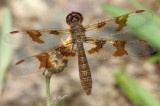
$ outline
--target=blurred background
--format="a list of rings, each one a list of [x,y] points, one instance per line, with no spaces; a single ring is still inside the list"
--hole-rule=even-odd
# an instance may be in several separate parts
[[[9,44],[4,41],[4,36],[11,31],[17,29],[33,29],[56,28],[68,28],[66,22],[66,18],[67,14],[73,11],[77,11],[83,14],[84,18],[84,25],[90,24],[90,23],[113,16],[117,16],[121,13],[127,13],[123,10],[129,10],[134,11],[138,9],[147,9],[153,12],[153,19],[151,22],[150,26],[140,32],[146,31],[145,33],[133,32],[133,34],[141,38],[146,36],[146,40],[147,40],[158,50],[160,47],[160,43],[156,40],[160,38],[160,17],[159,19],[160,11],[160,1],[158,0],[98,0],[1,0],[0,3],[0,106],[45,106],[46,102],[45,79],[42,73],[35,73],[27,75],[17,76],[12,74],[11,72],[14,68],[14,64],[12,60],[16,53],[24,46],[18,45],[15,49]],[[117,59],[111,58],[113,59],[100,60],[96,57],[90,61],[91,66],[95,68],[91,68],[93,81],[92,94],[88,96],[85,94],[81,86],[79,77],[78,68],[77,62],[73,62],[71,66],[61,73],[53,75],[51,82],[51,87],[52,105],[55,106],[160,106],[160,65],[159,63],[160,57],[157,51],[155,54],[144,59],[132,57],[128,57],[124,59],[119,58]],[[147,34],[152,36],[152,39],[147,36]]]

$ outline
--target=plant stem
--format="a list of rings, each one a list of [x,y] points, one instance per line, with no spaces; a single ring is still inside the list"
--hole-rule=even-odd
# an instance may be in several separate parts
[[[46,88],[47,100],[47,106],[51,106],[51,102],[53,101],[51,101],[50,88],[50,82],[51,76],[45,76],[46,80]]]

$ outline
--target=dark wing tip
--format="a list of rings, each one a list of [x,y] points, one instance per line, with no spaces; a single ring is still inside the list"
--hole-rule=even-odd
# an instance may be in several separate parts
[[[19,61],[15,64],[18,65],[24,62],[26,60],[24,59],[23,59]]]
[[[138,40],[138,42],[143,43],[147,43],[149,41],[143,40]]]
[[[18,31],[11,31],[10,34],[14,34],[20,32]]]
[[[140,13],[145,12],[145,10],[137,10],[136,13]]]

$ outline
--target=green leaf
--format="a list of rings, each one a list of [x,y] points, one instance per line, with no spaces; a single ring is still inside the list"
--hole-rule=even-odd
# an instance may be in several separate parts
[[[151,57],[146,61],[152,63],[160,62],[160,54],[156,54],[158,55],[155,55]]]
[[[0,94],[3,87],[4,79],[6,77],[4,77],[9,64],[10,64],[11,58],[13,54],[13,50],[11,46],[5,42],[4,38],[7,33],[11,31],[12,27],[12,21],[11,12],[9,8],[5,8],[7,9],[4,9],[4,14],[2,18],[2,24],[0,38]]]
[[[102,5],[102,10],[106,12],[107,14],[111,14],[113,16],[117,16],[122,15],[126,13],[130,12],[130,10],[120,8],[109,4],[104,4],[106,5]]]
[[[65,106],[64,101],[62,100],[58,100],[57,102],[57,106]]]
[[[120,70],[119,70],[114,73],[114,74],[117,82],[124,91],[129,98],[135,103],[139,105],[137,106],[160,106],[160,102],[147,90],[140,85],[136,80],[131,77],[127,75],[123,72]]]
[[[160,18],[156,15],[153,13],[153,17],[151,21],[150,21],[146,24],[140,27],[141,28],[136,28],[131,31],[135,34],[135,35],[141,39],[147,40],[148,41],[155,46],[160,49],[160,41],[159,43],[160,35],[160,29],[159,31],[160,25]],[[114,16],[118,16],[129,12],[129,10],[124,9],[120,8],[110,5],[102,5],[102,9],[106,12]]]

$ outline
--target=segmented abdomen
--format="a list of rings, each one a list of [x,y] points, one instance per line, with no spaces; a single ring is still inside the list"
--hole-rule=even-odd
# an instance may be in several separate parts
[[[79,69],[79,73],[81,84],[84,90],[87,95],[91,94],[92,82],[91,74],[90,70],[86,56],[84,49],[83,42],[79,42],[77,43],[78,53],[78,59]]]

